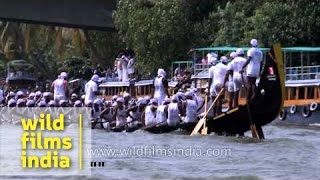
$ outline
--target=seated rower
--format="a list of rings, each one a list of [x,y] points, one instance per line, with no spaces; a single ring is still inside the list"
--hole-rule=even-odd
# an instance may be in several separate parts
[[[178,104],[179,100],[179,99],[177,95],[173,95],[175,96],[172,96],[171,102],[168,106],[168,115],[167,124],[170,126],[177,126],[180,122],[181,119],[180,116],[182,110],[182,106]]]
[[[169,105],[171,101],[170,98],[166,97],[161,105],[158,106],[157,111],[156,118],[156,122],[159,126],[163,125],[167,125],[168,113],[168,103]]]
[[[124,99],[122,97],[118,97],[116,101],[116,105],[113,112],[113,120],[116,124],[115,127],[120,129],[124,128],[125,122],[126,124],[127,113],[124,106]]]
[[[150,103],[145,109],[144,118],[144,125],[147,126],[151,126],[156,125],[156,113],[158,104],[156,99],[152,99],[151,98]]]
[[[127,110],[128,117],[127,118],[127,124],[128,128],[134,128],[138,127],[138,123],[140,119],[141,115],[141,112],[138,111],[139,108],[137,103],[136,102],[132,102],[132,104],[130,106]]]
[[[186,100],[183,104],[184,110],[185,108],[186,115],[183,119],[183,122],[186,123],[190,123],[197,122],[197,104],[195,100],[193,100],[193,93],[189,91],[185,93]]]

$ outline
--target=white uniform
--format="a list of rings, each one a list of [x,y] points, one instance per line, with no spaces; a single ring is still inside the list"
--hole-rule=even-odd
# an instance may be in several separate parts
[[[58,102],[61,100],[65,100],[66,90],[65,83],[66,83],[64,79],[57,79],[53,82],[54,92],[54,99],[57,103]]]
[[[155,125],[156,123],[156,111],[153,112],[151,109],[151,106],[150,105],[146,107],[145,112],[145,124],[146,126]]]
[[[196,122],[197,120],[197,105],[196,101],[192,100],[188,100],[190,99],[186,100],[186,116],[184,120],[184,122],[188,123],[191,122]]]
[[[253,47],[248,50],[247,55],[248,57],[252,57],[251,61],[250,62],[247,67],[247,76],[252,77],[259,77],[260,71],[260,69],[261,63],[263,59],[263,55],[260,49],[256,47]]]
[[[246,59],[242,57],[237,57],[234,59],[228,65],[228,70],[232,70],[233,72],[233,79],[234,87],[234,91],[236,91],[240,90],[240,89],[243,84],[244,83],[241,75],[240,72],[242,69],[242,68],[246,61]]]
[[[213,84],[214,88],[216,94],[218,94],[223,87],[224,80],[227,72],[227,67],[226,65],[222,63],[219,63],[215,66],[214,67]]]
[[[156,122],[162,124],[166,124],[167,119],[167,115],[165,110],[166,106],[167,105],[160,105],[160,107],[159,105],[157,109]]]
[[[168,107],[168,115],[167,124],[170,126],[177,126],[175,125],[179,124],[180,120],[180,115],[179,117],[180,111],[179,113],[178,103],[170,103]]]
[[[139,118],[140,120],[141,114],[138,110],[134,111],[136,112],[130,111],[129,115],[130,114],[130,116],[128,116],[127,120],[128,125],[128,127],[133,128],[133,127],[137,127],[138,123]],[[132,122],[130,123],[128,123],[128,122]]]
[[[127,117],[126,111],[123,107],[123,109],[119,109],[118,107],[116,117],[116,127],[121,127],[125,125]]]
[[[117,58],[117,68],[118,80],[121,81],[122,81],[122,72],[123,74],[122,69],[122,65],[121,58]]]
[[[215,70],[214,66],[211,66],[209,69],[209,78],[212,79],[211,86],[209,88],[211,89],[209,89],[211,97],[212,96],[216,96],[217,95],[215,90],[214,87],[214,68]]]
[[[135,59],[134,58],[130,58],[130,60],[129,60],[127,68],[128,68],[128,74],[133,74],[134,72],[134,67]]]
[[[154,98],[156,98],[158,102],[158,104],[162,104],[162,103],[164,100],[166,96],[165,89],[163,83],[163,77],[156,77],[154,81]]]
[[[98,91],[98,87],[97,83],[91,80],[85,85],[85,104],[88,104],[89,101],[93,102],[96,98],[96,94],[95,96],[94,92]]]
[[[129,61],[127,57],[123,56],[121,60],[122,66],[122,81],[125,82],[129,81],[128,74],[128,61]]]

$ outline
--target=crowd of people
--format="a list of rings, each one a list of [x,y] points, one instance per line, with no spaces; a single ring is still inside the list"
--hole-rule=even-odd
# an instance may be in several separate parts
[[[99,76],[94,74],[85,86],[83,95],[73,94],[69,95],[69,90],[66,72],[62,72],[55,81],[52,82],[51,88],[51,92],[30,92],[28,95],[21,91],[16,92],[9,92],[6,96],[2,98],[2,104],[8,107],[85,107],[90,108],[92,117],[93,128],[96,124],[100,124],[102,128],[116,128],[148,126],[156,125],[159,126],[176,126],[182,123],[196,123],[205,110],[203,97],[197,89],[188,87],[182,88],[177,88],[174,94],[169,94],[169,89],[165,71],[160,68],[154,81],[154,88],[153,97],[140,97],[136,99],[126,92],[121,95],[114,95],[110,101],[106,100],[100,95],[98,86]],[[219,115],[222,111],[222,104],[223,96],[217,96],[226,88],[230,95],[229,108],[238,107],[239,92],[242,86],[248,87],[248,95],[247,100],[250,101],[254,96],[254,92],[256,85],[256,80],[260,75],[260,71],[262,59],[262,53],[259,49],[257,40],[254,39],[250,41],[251,47],[247,53],[247,58],[244,58],[244,53],[243,49],[238,49],[230,54],[230,60],[225,56],[220,57],[220,62],[216,53],[210,53],[207,55],[209,66],[209,78],[207,94],[211,96],[211,101],[217,98],[217,101],[210,113],[212,117]],[[134,68],[130,69],[134,63],[134,53],[119,53],[117,63],[119,80],[125,81],[134,76]],[[186,73],[186,79],[189,81],[191,73]],[[246,69],[246,77],[242,76]],[[133,62],[129,63],[132,58]]]

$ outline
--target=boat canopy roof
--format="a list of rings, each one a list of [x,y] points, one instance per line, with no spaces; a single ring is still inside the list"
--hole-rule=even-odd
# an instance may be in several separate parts
[[[239,48],[241,48],[245,51],[247,51],[251,48],[249,47],[241,47],[223,46],[220,46],[216,47],[211,47],[199,48],[191,49],[191,51],[235,51]],[[285,52],[320,52],[320,47],[285,47],[287,48],[282,48],[282,51]],[[270,48],[260,48],[261,51],[266,52],[270,50]]]

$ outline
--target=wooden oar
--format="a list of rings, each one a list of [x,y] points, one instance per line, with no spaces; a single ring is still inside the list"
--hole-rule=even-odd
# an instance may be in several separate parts
[[[206,117],[210,111],[213,107],[216,102],[224,90],[224,88],[222,88],[215,99],[214,100],[209,108],[202,119],[201,118],[195,127],[190,135],[191,136],[195,135],[197,132],[198,134],[198,132],[206,121]]]
[[[165,122],[166,122],[166,120],[161,122],[160,122],[154,125],[145,126],[140,129],[144,130],[150,128],[156,127],[157,126]]]
[[[203,135],[207,135],[207,130],[208,130],[206,126],[206,121],[204,121],[202,130],[201,131],[202,136]],[[208,96],[206,93],[205,98],[205,115],[207,113],[208,103]]]
[[[247,100],[246,104],[248,112],[249,119],[250,123],[250,127],[252,135],[253,138],[258,139],[259,139],[259,138],[256,127],[255,123],[254,123],[252,118],[250,109],[249,105],[249,101]],[[241,72],[242,81],[243,81],[246,92],[247,94],[248,92],[248,90],[245,84],[244,78],[242,73]]]

